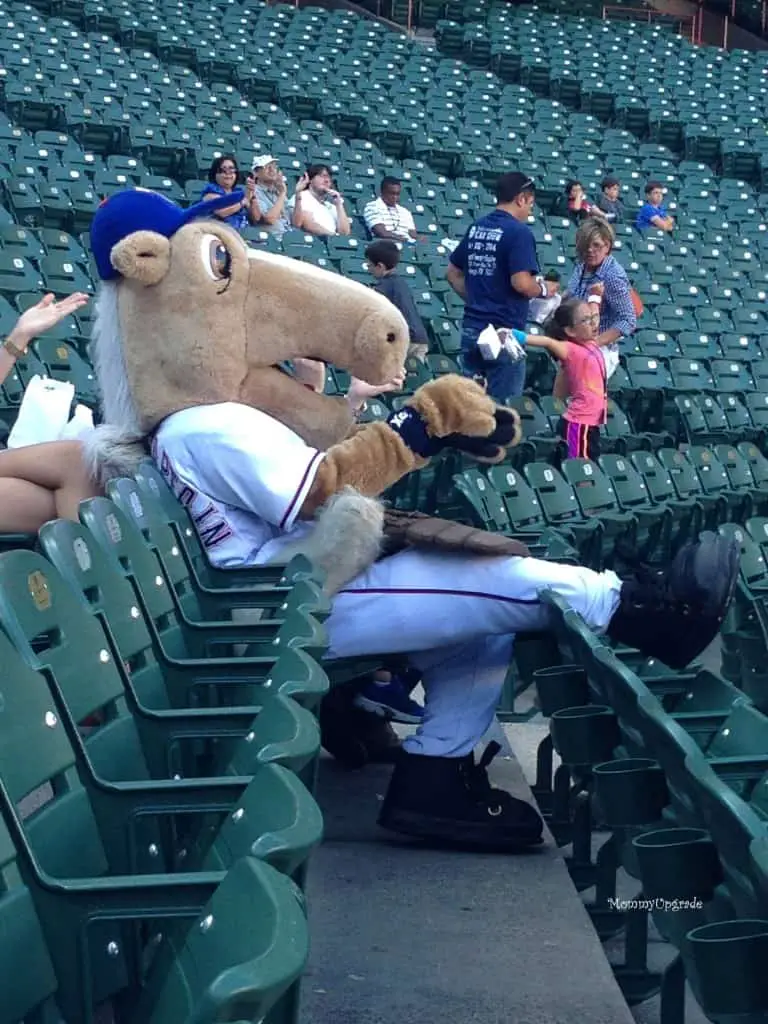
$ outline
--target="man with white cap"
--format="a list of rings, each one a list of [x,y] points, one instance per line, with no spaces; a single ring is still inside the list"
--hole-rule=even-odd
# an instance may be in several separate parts
[[[287,187],[284,175],[280,172],[276,158],[269,154],[259,154],[254,158],[252,166],[252,175],[255,182],[255,193],[261,213],[260,226],[273,234],[279,239],[291,227],[290,217],[285,208],[287,193]]]

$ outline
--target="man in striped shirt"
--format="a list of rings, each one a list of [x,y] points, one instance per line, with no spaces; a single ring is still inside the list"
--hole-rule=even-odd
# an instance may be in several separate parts
[[[391,176],[387,176],[382,179],[379,198],[366,204],[363,214],[366,226],[374,239],[386,239],[402,243],[411,243],[417,241],[417,233],[413,217],[409,210],[399,204],[402,186],[400,180]]]

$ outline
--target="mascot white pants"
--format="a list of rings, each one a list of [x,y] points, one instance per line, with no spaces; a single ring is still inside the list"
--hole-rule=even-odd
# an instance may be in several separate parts
[[[596,573],[586,568],[527,558],[487,558],[447,552],[427,552],[414,549],[400,552],[376,563],[336,595],[328,626],[331,658],[380,653],[408,653],[410,662],[422,671],[426,700],[424,720],[416,734],[405,741],[404,748],[414,753],[442,757],[468,756],[492,722],[512,653],[515,632],[547,629],[549,611],[538,602],[541,590],[551,587],[599,633],[606,629],[619,603],[621,580],[612,572]]]

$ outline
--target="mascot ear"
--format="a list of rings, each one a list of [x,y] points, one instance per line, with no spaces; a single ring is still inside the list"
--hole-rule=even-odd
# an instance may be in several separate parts
[[[113,266],[125,278],[134,280],[146,286],[158,284],[167,274],[170,263],[170,243],[167,238],[153,231],[141,230],[129,235],[112,247],[110,254],[110,260]]]

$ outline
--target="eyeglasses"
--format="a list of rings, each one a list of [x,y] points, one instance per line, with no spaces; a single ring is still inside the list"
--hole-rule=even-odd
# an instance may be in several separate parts
[[[599,322],[600,318],[600,312],[595,311],[580,319],[574,322],[574,326],[578,326],[584,324]]]
[[[217,174],[233,174],[237,173],[237,169],[232,166],[223,166],[218,169]]]

